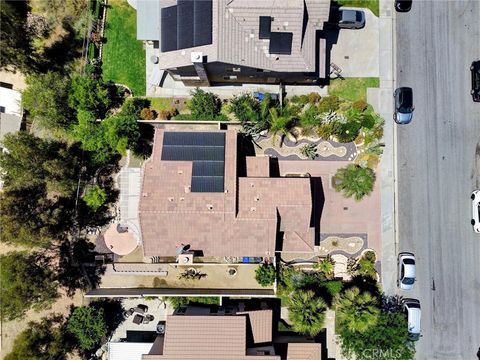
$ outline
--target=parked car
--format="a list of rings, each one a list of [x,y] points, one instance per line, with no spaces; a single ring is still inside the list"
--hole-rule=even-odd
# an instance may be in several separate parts
[[[403,310],[407,317],[408,327],[408,339],[412,341],[418,341],[421,335],[421,309],[419,300],[410,298],[404,298],[402,304]]]
[[[473,230],[477,233],[480,233],[480,190],[474,190],[471,195],[472,205],[472,214],[471,225],[473,226]]]
[[[405,290],[412,290],[416,279],[416,269],[415,258],[414,254],[407,252],[403,252],[398,254],[398,276],[397,283],[400,289]]]
[[[365,15],[363,11],[351,9],[340,9],[338,15],[338,25],[340,28],[351,29],[362,29],[365,25]]]
[[[414,108],[413,103],[413,90],[408,87],[401,87],[396,89],[394,93],[395,103],[394,121],[398,124],[407,124],[412,121]]]
[[[479,60],[472,62],[470,69],[471,71],[472,83],[472,87],[471,94],[474,102],[480,102],[480,60]]]
[[[397,12],[407,12],[411,10],[412,2],[412,0],[395,0],[395,8]]]

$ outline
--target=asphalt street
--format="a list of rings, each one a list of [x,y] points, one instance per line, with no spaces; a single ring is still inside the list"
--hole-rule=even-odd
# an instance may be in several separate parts
[[[471,86],[470,63],[480,58],[480,0],[460,1],[414,1],[410,13],[396,13],[396,86],[409,86],[413,88],[415,108],[412,124],[397,127],[398,234],[400,251],[411,251],[417,256],[417,282],[413,291],[400,293],[405,297],[419,298],[422,308],[422,336],[417,346],[417,359],[473,360],[480,345],[480,234],[475,234],[470,224],[471,214],[470,192],[480,186],[480,103],[473,103],[470,93]]]

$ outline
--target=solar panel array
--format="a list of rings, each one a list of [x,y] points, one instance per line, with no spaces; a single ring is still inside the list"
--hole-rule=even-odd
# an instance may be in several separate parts
[[[167,161],[193,161],[192,173],[191,192],[224,192],[224,173],[225,151],[225,133],[185,132],[165,132],[164,135],[162,151],[162,160]]]
[[[165,52],[211,44],[212,42],[212,13],[213,9],[212,0],[178,0],[177,5],[164,8],[161,9],[161,51]]]
[[[287,55],[291,55],[293,35],[293,33],[289,32],[271,32],[270,37],[270,41],[269,52],[270,54]]]

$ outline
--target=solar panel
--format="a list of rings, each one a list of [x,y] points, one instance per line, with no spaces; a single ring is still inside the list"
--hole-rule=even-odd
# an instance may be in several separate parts
[[[270,38],[271,30],[271,17],[269,16],[260,16],[259,19],[259,39],[268,39]]]
[[[212,18],[213,10],[212,0],[196,0],[194,3],[194,46],[208,45],[212,43]]]
[[[293,33],[289,32],[271,32],[270,37],[270,41],[269,52],[270,54],[287,55],[291,54],[292,45]]]
[[[194,46],[194,2],[190,0],[178,0],[177,7],[177,43],[178,49],[189,48]]]
[[[172,7],[161,8],[161,51],[166,52],[170,51],[177,50],[177,6],[170,6]]]
[[[224,192],[225,133],[180,132],[165,132],[163,140],[162,154],[161,158],[165,161],[192,161],[192,175],[191,192]]]

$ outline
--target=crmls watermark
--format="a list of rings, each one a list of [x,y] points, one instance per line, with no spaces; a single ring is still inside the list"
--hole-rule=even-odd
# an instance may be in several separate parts
[[[367,359],[399,359],[402,355],[402,349],[395,349],[397,350],[389,349],[381,349],[374,348],[370,349],[366,349],[362,351],[362,355]]]

